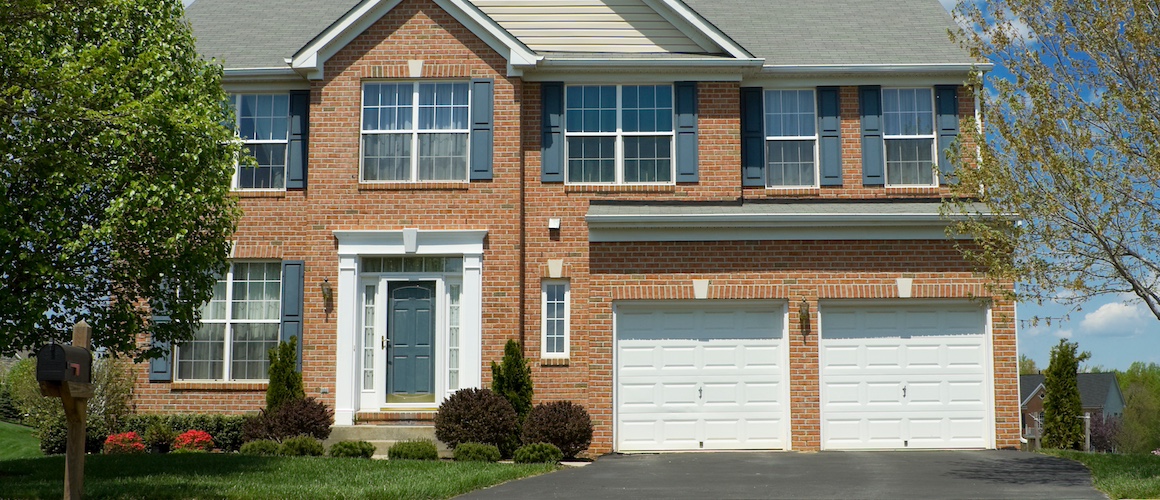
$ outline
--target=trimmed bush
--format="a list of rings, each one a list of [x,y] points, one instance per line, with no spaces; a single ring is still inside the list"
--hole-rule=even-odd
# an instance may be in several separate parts
[[[40,449],[45,455],[65,454],[67,446],[67,426],[63,412],[58,415],[49,415],[37,423],[36,435],[40,442]],[[105,441],[109,433],[100,420],[86,420],[86,434],[85,449],[86,453],[96,454],[101,453]],[[58,399],[56,404],[60,404]]]
[[[139,435],[133,431],[124,433],[109,435],[106,439],[103,448],[103,453],[108,454],[141,454],[145,453],[145,445]]]
[[[292,336],[289,342],[281,342],[268,352],[270,363],[268,371],[268,381],[266,397],[266,410],[274,414],[284,404],[305,398],[302,376],[297,370],[297,338]]]
[[[331,446],[328,454],[332,457],[363,458],[372,458],[375,450],[375,446],[367,441],[357,441],[350,440],[338,442]]]
[[[563,454],[556,446],[548,443],[534,443],[523,446],[516,450],[513,457],[515,463],[557,463],[563,458]]]
[[[245,423],[242,430],[242,438],[246,441],[261,439],[283,440],[286,438],[301,435],[308,435],[321,440],[329,437],[333,421],[333,412],[324,404],[312,398],[305,398],[285,402],[274,412],[263,411],[257,416]]]
[[[392,460],[438,460],[438,452],[434,443],[429,440],[414,440],[395,443],[388,450],[388,458]]]
[[[252,416],[212,414],[171,414],[167,415],[133,415],[125,420],[121,430],[128,431],[135,431],[143,435],[148,433],[149,428],[155,424],[164,425],[173,431],[175,435],[190,430],[202,430],[213,436],[218,448],[228,452],[238,451],[243,442],[242,437],[242,428],[246,422],[257,417]]]
[[[157,451],[168,452],[177,434],[166,424],[160,421],[157,421],[149,425],[144,435],[144,441],[147,446]]]
[[[436,436],[439,440],[454,448],[460,444],[469,442],[489,444],[496,446],[504,456],[510,456],[516,445],[518,426],[516,414],[508,400],[489,390],[470,388],[457,391],[441,404],[434,420]]]
[[[313,437],[306,435],[302,435],[283,440],[279,450],[279,454],[285,456],[322,456],[324,452],[324,447],[321,441]]]
[[[185,452],[207,452],[212,450],[214,446],[214,441],[211,435],[207,432],[195,429],[187,431],[177,436],[173,442],[173,447],[174,451]]]
[[[459,461],[471,461],[496,462],[500,460],[501,456],[499,449],[495,445],[468,442],[460,444],[454,448],[454,460]]]
[[[583,406],[569,401],[556,401],[536,405],[529,414],[524,424],[522,436],[524,443],[549,443],[554,445],[563,453],[564,457],[572,458],[589,447],[593,436],[593,428],[589,414]]]
[[[258,440],[244,443],[240,449],[240,453],[244,455],[269,456],[274,456],[279,454],[280,450],[280,444],[271,440]]]
[[[513,339],[509,339],[505,345],[504,356],[501,363],[492,362],[491,367],[493,378],[491,390],[508,400],[517,415],[519,422],[523,422],[526,416],[532,407],[533,385],[530,368],[525,360],[520,343]]]

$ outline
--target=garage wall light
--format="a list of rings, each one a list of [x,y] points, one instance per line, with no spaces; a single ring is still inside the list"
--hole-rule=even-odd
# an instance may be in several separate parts
[[[333,289],[327,278],[326,277],[321,285],[321,290],[323,301],[324,311],[328,314],[333,310]]]
[[[799,303],[799,309],[798,313],[799,317],[799,324],[804,343],[805,342],[811,330],[809,304],[805,298],[803,297]]]

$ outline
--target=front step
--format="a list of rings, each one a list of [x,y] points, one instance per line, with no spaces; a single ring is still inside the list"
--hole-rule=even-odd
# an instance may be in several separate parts
[[[389,447],[398,442],[404,441],[426,439],[435,442],[440,458],[451,458],[453,454],[451,449],[435,438],[434,426],[412,425],[352,425],[350,426],[332,426],[330,436],[324,441],[324,445],[328,447],[336,442],[348,440],[371,442],[376,448],[374,458],[386,458]]]

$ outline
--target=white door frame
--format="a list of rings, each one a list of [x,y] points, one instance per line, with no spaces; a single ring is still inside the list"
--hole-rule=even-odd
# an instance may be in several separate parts
[[[824,364],[824,350],[821,346],[821,342],[825,338],[824,311],[827,305],[880,307],[885,306],[961,306],[965,304],[976,304],[981,308],[984,325],[984,392],[986,413],[984,417],[985,425],[988,430],[985,437],[987,449],[995,449],[997,440],[995,414],[994,348],[992,322],[993,304],[989,301],[973,301],[967,298],[956,299],[939,298],[941,299],[824,299],[818,301],[818,323],[816,339],[818,343],[818,375],[819,405],[818,409],[819,421],[819,441],[824,447],[825,439],[824,413],[823,408],[825,386],[822,382],[821,368]]]
[[[361,345],[362,279],[360,275],[361,258],[368,256],[463,256],[462,290],[460,312],[460,388],[479,387],[481,380],[482,276],[483,243],[487,230],[421,230],[408,228],[401,230],[375,230],[333,231],[338,243],[338,281],[335,291],[336,336],[335,351],[335,425],[353,425],[356,412],[365,406],[362,401]],[[437,369],[437,384],[444,380],[446,366]],[[445,389],[440,385],[435,406],[441,402],[438,394],[445,395]],[[440,312],[446,304],[439,304]],[[446,293],[438,292],[441,299]]]
[[[790,394],[791,377],[789,368],[790,352],[788,300],[780,299],[729,299],[723,300],[622,300],[612,301],[612,319],[613,339],[611,368],[612,374],[611,390],[612,394],[612,440],[614,451],[621,452],[617,447],[619,440],[619,373],[617,368],[619,364],[619,334],[617,330],[618,309],[625,307],[632,308],[676,309],[706,306],[727,307],[732,304],[754,307],[768,306],[771,311],[780,311],[782,317],[781,326],[781,357],[780,362],[783,370],[782,385],[780,397],[784,408],[782,417],[784,422],[782,438],[785,452],[792,450],[792,412]],[[653,451],[640,453],[658,453]]]

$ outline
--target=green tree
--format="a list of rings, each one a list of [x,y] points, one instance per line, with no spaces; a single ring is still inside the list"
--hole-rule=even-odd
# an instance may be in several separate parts
[[[1086,352],[1077,352],[1078,344],[1061,339],[1059,344],[1052,348],[1049,365],[1044,373],[1045,377],[1044,384],[1045,388],[1043,445],[1048,448],[1071,449],[1081,449],[1084,443],[1084,426],[1082,418],[1082,405],[1077,382],[1077,375],[1079,363],[1089,358],[1090,354]]]
[[[1127,292],[1138,296],[1160,319],[1160,202],[1160,97],[1155,90],[1160,81],[1160,37],[1154,4],[1127,0],[998,0],[985,2],[960,2],[954,15],[962,28],[953,36],[975,56],[1002,68],[987,78],[993,91],[984,94],[985,121],[981,128],[974,118],[962,120],[963,136],[972,147],[966,157],[978,157],[978,168],[957,168],[956,200],[946,210],[958,214],[978,213],[976,200],[993,214],[1018,214],[1012,217],[967,218],[955,229],[974,238],[962,249],[1002,283],[1018,282],[1017,295],[1026,300],[1055,300],[1075,307],[1096,295]]]
[[[269,350],[269,360],[268,381],[266,397],[266,411],[271,414],[275,413],[284,403],[294,400],[305,398],[302,375],[297,370],[297,338],[292,336],[288,342],[281,342],[275,347]]]
[[[1027,356],[1021,354],[1019,357],[1019,375],[1037,374],[1040,372],[1034,360]]]
[[[1126,403],[1121,421],[1121,427],[1116,438],[1116,442],[1120,451],[1127,453],[1148,453],[1153,450],[1160,449],[1160,393],[1149,390],[1143,382],[1133,380],[1124,393]]]
[[[238,211],[228,189],[239,147],[225,123],[228,118],[219,65],[201,60],[178,0],[8,0],[0,3],[0,355],[68,338],[73,324],[83,317],[93,328],[93,344],[111,353],[160,354],[156,349],[138,351],[138,336],[145,333],[162,342],[192,338],[202,305],[211,298],[216,272],[224,271]],[[156,324],[141,298],[163,303],[171,321]]]
[[[510,402],[521,423],[532,408],[533,386],[530,369],[524,358],[520,342],[510,338],[505,345],[505,353],[501,363],[491,362],[492,378],[492,391],[502,396]]]

